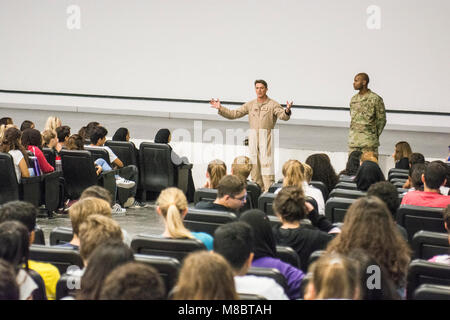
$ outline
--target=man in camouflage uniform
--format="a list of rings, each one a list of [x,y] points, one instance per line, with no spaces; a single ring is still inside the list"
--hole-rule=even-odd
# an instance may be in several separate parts
[[[287,106],[284,110],[280,104],[266,96],[267,88],[267,83],[263,80],[256,80],[255,85],[256,99],[246,103],[238,109],[232,110],[222,106],[218,99],[212,99],[210,103],[212,107],[218,110],[218,114],[228,119],[233,119],[240,118],[248,114],[250,127],[249,134],[249,154],[252,165],[253,163],[251,174],[252,180],[260,186],[264,191],[268,191],[269,187],[274,183],[275,178],[274,161],[274,157],[272,145],[272,131],[278,118],[286,121],[290,119],[292,102],[287,102]]]
[[[360,73],[355,76],[353,85],[355,90],[359,90],[359,93],[353,96],[350,103],[351,124],[350,125],[348,147],[349,145],[349,153],[356,150],[364,152],[369,151],[373,152],[378,159],[378,154],[379,138],[386,124],[386,116],[384,103],[382,98],[368,88],[369,78],[367,74],[363,73]]]

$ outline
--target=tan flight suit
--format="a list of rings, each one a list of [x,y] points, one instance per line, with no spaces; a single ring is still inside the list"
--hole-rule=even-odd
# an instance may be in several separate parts
[[[248,114],[250,128],[249,139],[249,147],[250,159],[253,166],[251,173],[252,180],[259,185],[264,191],[268,191],[269,187],[275,182],[274,157],[274,151],[272,147],[272,131],[278,119],[289,121],[291,112],[287,114],[280,104],[268,97],[265,102],[258,103],[256,99],[246,103],[236,110],[230,110],[225,107],[221,106],[218,113],[222,116],[228,119],[235,119],[240,118]]]

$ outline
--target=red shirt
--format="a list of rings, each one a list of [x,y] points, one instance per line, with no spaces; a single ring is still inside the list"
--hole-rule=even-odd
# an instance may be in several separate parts
[[[429,192],[414,190],[416,191],[411,191],[405,194],[402,200],[401,204],[420,206],[444,208],[450,205],[450,196],[444,195],[434,192]]]
[[[38,147],[34,146],[28,146],[28,150],[34,153],[34,154],[37,158],[39,164],[40,170],[41,168],[42,173],[49,173],[54,171],[54,167],[49,164],[41,150]]]

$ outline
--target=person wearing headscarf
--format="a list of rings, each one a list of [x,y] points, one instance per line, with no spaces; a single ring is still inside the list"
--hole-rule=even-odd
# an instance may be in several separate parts
[[[297,299],[301,296],[300,287],[302,281],[305,275],[302,271],[289,264],[284,262],[277,258],[276,243],[269,221],[264,212],[258,209],[253,209],[245,212],[241,215],[240,220],[248,224],[252,227],[254,235],[254,257],[252,263],[252,267],[276,268],[286,279],[288,287],[288,291],[287,294],[290,299]]]
[[[377,163],[372,161],[368,160],[363,162],[357,172],[356,176],[354,180],[357,185],[357,189],[363,191],[367,191],[371,185],[377,182],[381,181],[385,181],[384,175]]]

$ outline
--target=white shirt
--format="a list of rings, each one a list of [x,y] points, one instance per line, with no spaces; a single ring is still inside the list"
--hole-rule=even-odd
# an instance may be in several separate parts
[[[305,182],[303,182],[303,188],[306,196],[312,197],[317,202],[318,206],[318,213],[322,215],[325,215],[325,205],[323,196],[322,192],[318,189],[310,185]]]
[[[19,297],[20,300],[25,300],[29,298],[34,290],[38,288],[37,284],[35,282],[28,274],[25,270],[21,269],[20,269],[16,277],[16,280],[19,286],[19,292],[20,290]]]
[[[8,153],[12,156],[15,169],[15,171],[18,183],[20,183],[21,177],[21,172],[19,166],[20,161],[24,158],[24,157],[21,151],[19,150],[10,150]]]
[[[238,293],[245,294],[256,294],[264,297],[269,300],[289,300],[285,293],[282,287],[276,283],[273,279],[265,277],[260,277],[252,275],[247,275],[243,276],[234,276],[236,290]]]
[[[107,151],[109,155],[109,160],[111,164],[118,158],[110,148],[111,147],[105,146],[97,146],[89,145],[89,148],[94,148],[103,149]]]

